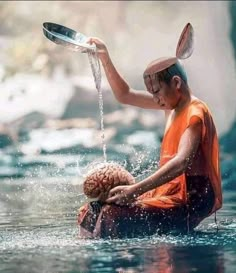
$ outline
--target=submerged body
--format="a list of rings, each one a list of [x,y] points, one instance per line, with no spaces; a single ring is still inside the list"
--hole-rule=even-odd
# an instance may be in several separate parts
[[[187,184],[188,200],[186,204],[177,205],[170,208],[148,205],[145,206],[138,204],[130,206],[106,205],[96,201],[85,205],[80,210],[78,221],[80,228],[80,237],[93,238],[130,238],[148,236],[155,234],[177,233],[186,233],[191,231],[197,226],[200,221],[208,216],[212,209],[214,204],[214,192],[208,177],[200,176],[188,176],[186,180]]]

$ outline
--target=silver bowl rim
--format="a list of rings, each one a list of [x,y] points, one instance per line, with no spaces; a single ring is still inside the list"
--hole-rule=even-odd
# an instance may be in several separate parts
[[[68,45],[72,48],[77,48],[79,47],[84,50],[92,50],[96,49],[96,45],[94,43],[93,45],[76,42],[76,40],[74,40],[74,43],[70,41],[68,41],[61,39],[55,35],[48,29],[47,25],[57,26],[58,27],[62,27],[68,30],[76,35],[77,34],[81,34],[86,37],[84,34],[76,31],[63,25],[58,24],[56,23],[48,22],[44,22],[43,25],[43,30],[46,37],[53,42],[59,44],[63,45],[68,47]],[[73,42],[73,38],[70,37],[70,38]],[[53,38],[53,39],[51,38],[52,36]],[[64,36],[66,37],[65,34]],[[63,35],[62,33],[61,35]]]

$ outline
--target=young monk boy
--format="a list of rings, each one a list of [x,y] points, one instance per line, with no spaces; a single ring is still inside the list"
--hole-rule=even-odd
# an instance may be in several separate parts
[[[211,113],[207,105],[202,101],[193,95],[188,84],[186,73],[178,60],[189,57],[192,53],[192,39],[193,31],[192,26],[188,23],[181,34],[177,48],[175,57],[160,58],[150,63],[144,71],[144,81],[148,92],[143,92],[132,89],[118,72],[112,62],[106,46],[103,41],[98,38],[90,38],[90,44],[95,43],[99,57],[112,90],[117,100],[121,103],[148,109],[164,110],[166,118],[166,126],[160,152],[160,164],[156,172],[140,182],[126,186],[117,186],[110,191],[109,197],[103,205],[97,202],[93,202],[80,209],[78,221],[84,236],[108,238],[116,238],[142,236],[175,231],[180,232],[186,232],[192,230],[204,219],[222,207],[221,176],[219,162],[219,147],[217,133]]]

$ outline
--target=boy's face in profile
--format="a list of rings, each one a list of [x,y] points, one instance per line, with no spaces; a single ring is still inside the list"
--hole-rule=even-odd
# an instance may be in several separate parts
[[[146,76],[144,80],[146,87],[148,92],[153,95],[153,100],[164,110],[170,110],[175,109],[180,97],[180,93],[177,89],[172,78],[169,84],[166,83],[162,81],[159,81],[155,75],[150,75],[152,76]]]

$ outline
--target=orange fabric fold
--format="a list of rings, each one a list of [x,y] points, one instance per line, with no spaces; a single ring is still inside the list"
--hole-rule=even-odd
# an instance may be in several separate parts
[[[210,111],[205,103],[198,99],[194,99],[189,105],[185,107],[179,115],[175,117],[171,124],[166,130],[161,147],[160,160],[160,166],[162,166],[176,155],[181,136],[188,127],[196,122],[202,121],[202,137],[200,145],[202,156],[201,160],[204,160],[204,174],[208,176],[212,184],[215,195],[215,200],[213,208],[210,214],[221,208],[222,204],[221,174],[219,160],[219,144],[216,129]],[[139,200],[142,204],[164,208],[171,208],[180,205],[187,204],[187,196],[186,177],[184,173],[169,182],[157,188],[142,195]]]

